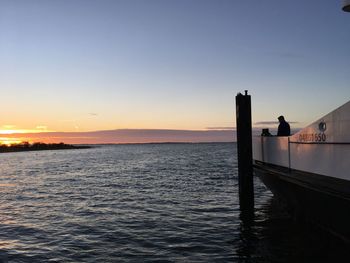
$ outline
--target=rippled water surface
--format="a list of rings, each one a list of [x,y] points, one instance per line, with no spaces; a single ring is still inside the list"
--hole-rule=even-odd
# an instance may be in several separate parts
[[[0,178],[0,262],[288,262],[297,262],[303,259],[325,259],[324,255],[317,250],[322,249],[315,237],[291,222],[290,218],[273,210],[271,193],[256,179],[256,215],[253,224],[241,223],[237,197],[236,144],[162,144],[101,146],[89,149],[14,153],[0,154],[1,173]]]

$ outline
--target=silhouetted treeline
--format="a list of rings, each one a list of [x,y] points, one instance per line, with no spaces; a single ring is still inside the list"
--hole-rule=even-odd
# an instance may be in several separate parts
[[[77,149],[90,148],[89,146],[79,146],[61,143],[49,143],[49,144],[38,142],[31,144],[28,142],[22,142],[18,144],[7,145],[3,144],[0,145],[0,152],[10,152],[29,151],[50,150],[73,149]]]

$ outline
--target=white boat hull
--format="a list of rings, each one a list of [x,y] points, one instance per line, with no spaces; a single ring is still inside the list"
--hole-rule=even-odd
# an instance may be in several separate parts
[[[350,184],[350,101],[342,106],[293,135],[288,137],[281,137],[271,136],[253,137],[253,153],[254,171],[273,192],[285,199],[295,213],[302,216],[311,221],[316,223],[348,241],[350,240]]]

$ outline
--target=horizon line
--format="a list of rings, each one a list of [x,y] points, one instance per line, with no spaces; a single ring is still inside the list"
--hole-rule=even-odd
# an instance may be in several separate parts
[[[47,132],[25,133],[0,134],[3,141],[21,141],[36,142],[53,143],[62,142],[72,144],[112,144],[135,143],[142,143],[191,142],[232,142],[236,140],[236,131],[232,129],[233,130],[190,130],[168,129],[115,129],[113,130],[81,131],[61,132]]]

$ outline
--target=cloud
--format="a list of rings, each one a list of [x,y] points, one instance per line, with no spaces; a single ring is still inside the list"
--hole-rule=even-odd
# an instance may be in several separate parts
[[[277,121],[258,121],[260,122],[256,122],[253,124],[259,126],[264,125],[277,125],[280,123]]]
[[[210,130],[234,130],[237,128],[233,127],[208,127],[205,129]]]
[[[30,141],[32,142],[37,141],[49,143],[56,142],[63,142],[73,144],[96,144],[119,143],[153,143],[176,142],[232,142],[236,140],[235,132],[231,130],[176,130],[154,129],[121,129],[117,130],[111,130],[88,132],[46,132],[38,133],[16,134],[9,135],[9,137],[15,138],[19,138],[24,141]]]
[[[15,125],[3,125],[2,127],[5,129],[12,129],[16,127]]]
[[[66,119],[64,120],[60,120],[60,122],[67,123],[72,123],[73,121],[73,123],[77,121],[73,119]]]
[[[260,122],[256,122],[253,124],[257,126],[261,126],[265,125],[268,126],[277,125],[280,123],[277,121],[258,121]],[[289,124],[296,124],[300,122],[291,121],[288,121]]]
[[[43,125],[38,125],[40,126],[36,126],[36,129],[41,130],[47,130],[47,126]]]

